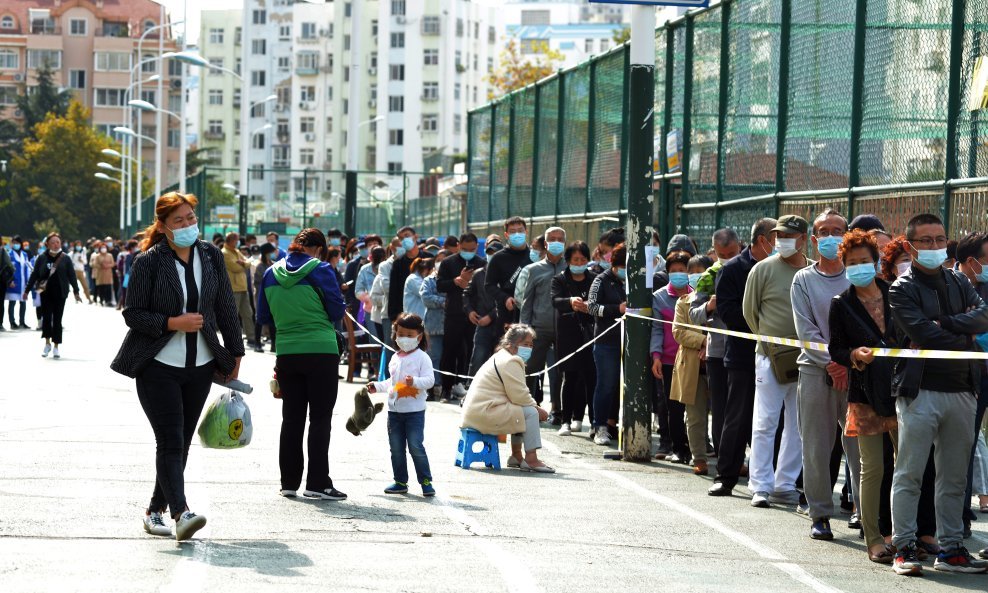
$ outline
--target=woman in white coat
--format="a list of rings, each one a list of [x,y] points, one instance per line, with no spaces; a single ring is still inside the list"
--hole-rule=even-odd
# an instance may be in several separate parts
[[[15,235],[11,244],[11,249],[9,253],[14,269],[14,274],[10,285],[5,288],[5,299],[8,303],[8,314],[11,329],[31,329],[25,324],[26,308],[26,300],[23,293],[33,269],[30,256],[22,247],[22,238]],[[2,310],[0,310],[0,327],[2,327]],[[19,315],[15,316],[19,305]]]

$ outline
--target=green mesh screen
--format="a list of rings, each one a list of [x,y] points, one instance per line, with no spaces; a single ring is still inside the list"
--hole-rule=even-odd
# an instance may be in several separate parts
[[[956,132],[958,143],[958,169],[960,177],[988,177],[988,113],[984,110],[968,111],[968,101],[971,91],[971,85],[976,59],[980,56],[988,56],[988,0],[968,0],[967,7],[961,71],[960,121]]]
[[[655,70],[654,103],[654,125],[658,143],[656,155],[660,162],[655,167],[656,172],[665,172],[665,145],[664,141],[666,130],[664,129],[666,109],[666,69],[667,35],[666,29],[657,29],[656,35]]]
[[[616,211],[620,204],[622,143],[622,129],[624,105],[624,52],[615,52],[601,59],[596,65],[595,81],[593,91],[596,110],[590,115],[593,123],[593,156],[589,190],[591,211],[600,212]]]
[[[490,195],[490,169],[491,165],[490,142],[493,131],[492,124],[492,109],[488,107],[473,113],[469,119],[470,126],[469,143],[469,165],[468,204],[469,220],[474,221],[487,220],[488,215]]]
[[[509,190],[508,185],[508,172],[512,164],[510,160],[510,137],[511,109],[509,101],[503,101],[495,106],[494,113],[494,153],[492,157],[494,162],[493,173],[493,190],[491,199],[489,220],[501,220],[510,216],[507,211]]]
[[[556,78],[541,87],[539,99],[540,119],[537,123],[539,138],[538,165],[539,173],[536,187],[535,216],[543,216],[552,215],[555,211],[556,186],[557,182],[557,156],[559,148],[558,126],[559,102],[559,79]]]
[[[565,136],[560,184],[559,215],[584,213],[586,206],[586,194],[590,82],[589,67],[584,67],[566,74],[565,86],[563,132]]]
[[[514,160],[511,167],[512,173],[512,186],[510,194],[510,201],[507,207],[509,216],[525,216],[530,213],[531,207],[535,154],[535,102],[536,94],[534,88],[528,88],[513,97],[514,105],[514,135],[513,140]]]

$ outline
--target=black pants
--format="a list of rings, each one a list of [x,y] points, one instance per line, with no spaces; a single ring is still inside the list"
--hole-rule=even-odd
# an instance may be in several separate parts
[[[262,333],[265,326],[260,324],[255,323],[254,338],[254,343],[258,345],[262,345]],[[272,324],[268,325],[271,342],[271,351],[276,352],[276,327]]]
[[[660,448],[664,446],[681,458],[688,460],[692,459],[687,436],[685,421],[685,405],[680,402],[671,399],[671,389],[674,366],[662,364],[664,381],[654,380],[656,394],[660,399],[662,412],[659,413],[660,428],[664,419],[666,428],[665,433],[660,434]]]
[[[592,359],[586,360],[579,355],[573,361],[584,362],[572,368],[568,366],[562,372],[561,398],[562,402],[561,413],[561,419],[563,424],[573,421],[583,421],[585,411],[590,405],[590,418],[593,418],[592,406],[594,389],[596,384],[596,369]]]
[[[724,367],[722,358],[707,358],[706,367],[709,389],[709,405],[711,412],[712,427],[711,432],[714,449],[719,452],[721,435],[724,423],[724,417],[727,395],[727,372]]]
[[[439,368],[443,371],[463,375],[468,375],[473,348],[474,332],[475,326],[464,317],[454,318],[448,316],[444,325],[443,348]],[[462,380],[446,375],[442,375],[442,392],[448,394],[454,385]]]
[[[104,285],[96,285],[96,295],[99,301],[105,306],[112,306],[112,285],[106,284]]]
[[[156,483],[149,507],[149,512],[164,512],[167,507],[174,518],[187,507],[184,483],[184,472],[190,447],[197,423],[208,395],[214,370],[213,362],[196,368],[182,368],[168,366],[153,360],[136,380],[138,398],[153,429],[156,443]]]
[[[333,487],[328,465],[328,449],[330,441],[332,415],[337,400],[339,355],[330,354],[292,354],[277,356],[276,369],[282,396],[283,418],[280,439],[279,459],[282,489],[295,491],[300,487],[305,462],[302,445],[307,411],[309,418],[308,442],[307,446],[309,462],[305,490],[320,491]]]
[[[8,310],[10,324],[11,328],[15,328],[17,325],[15,322],[15,309],[17,304],[19,303],[19,321],[20,325],[25,325],[26,305],[26,301],[9,301]],[[0,325],[2,325],[2,315],[0,315]]]
[[[727,396],[724,412],[724,424],[720,441],[716,481],[732,488],[737,484],[744,459],[747,444],[751,437],[755,388],[755,373],[753,369],[727,369]]]
[[[62,320],[66,298],[53,282],[40,296],[40,306],[42,326],[42,337],[50,340],[56,344],[62,344]]]

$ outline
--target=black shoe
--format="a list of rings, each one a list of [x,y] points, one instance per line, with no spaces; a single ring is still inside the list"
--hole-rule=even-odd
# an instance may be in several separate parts
[[[259,353],[263,353],[264,351],[263,347],[259,345],[255,345],[253,349],[255,353],[256,352]]]
[[[611,439],[613,440],[617,440],[618,438],[618,430],[617,426],[614,426],[608,425],[607,430],[608,428],[608,433]]]
[[[549,414],[548,422],[553,426],[558,427],[562,425],[561,415],[558,412],[554,411]]]
[[[707,494],[710,496],[731,496],[733,492],[733,486],[729,486],[721,482],[716,482],[708,489]]]
[[[810,534],[811,539],[828,541],[834,538],[830,525],[829,518],[822,518],[813,522]]]
[[[672,456],[673,454],[671,447],[664,445],[660,444],[660,445],[655,454],[654,459],[660,460],[664,460]]]
[[[347,495],[333,488],[329,488],[321,491],[315,491],[305,490],[302,495],[307,498],[312,498],[322,500],[342,501],[347,499]]]
[[[26,329],[24,330],[30,329],[28,325],[22,322],[18,326],[19,329]]]
[[[852,530],[858,529],[862,529],[862,525],[858,513],[853,513],[848,522],[848,528]]]
[[[0,325],[0,332],[5,332],[7,331],[5,327],[2,325]]]

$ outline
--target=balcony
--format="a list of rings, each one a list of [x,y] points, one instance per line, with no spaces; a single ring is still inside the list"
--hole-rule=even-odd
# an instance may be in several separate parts
[[[62,28],[56,26],[52,23],[46,23],[37,21],[31,23],[30,34],[37,35],[45,35],[62,36]]]
[[[298,65],[295,70],[296,75],[304,76],[308,76],[317,75],[320,70],[318,66],[308,65]]]
[[[310,36],[296,36],[296,43],[301,44],[314,44],[318,42],[319,38],[314,35]]]
[[[225,133],[222,131],[206,131],[203,135],[205,139],[210,140],[225,140]]]
[[[130,36],[129,31],[129,26],[125,23],[121,23],[105,22],[102,28],[96,28],[95,37],[105,37],[126,38]]]

